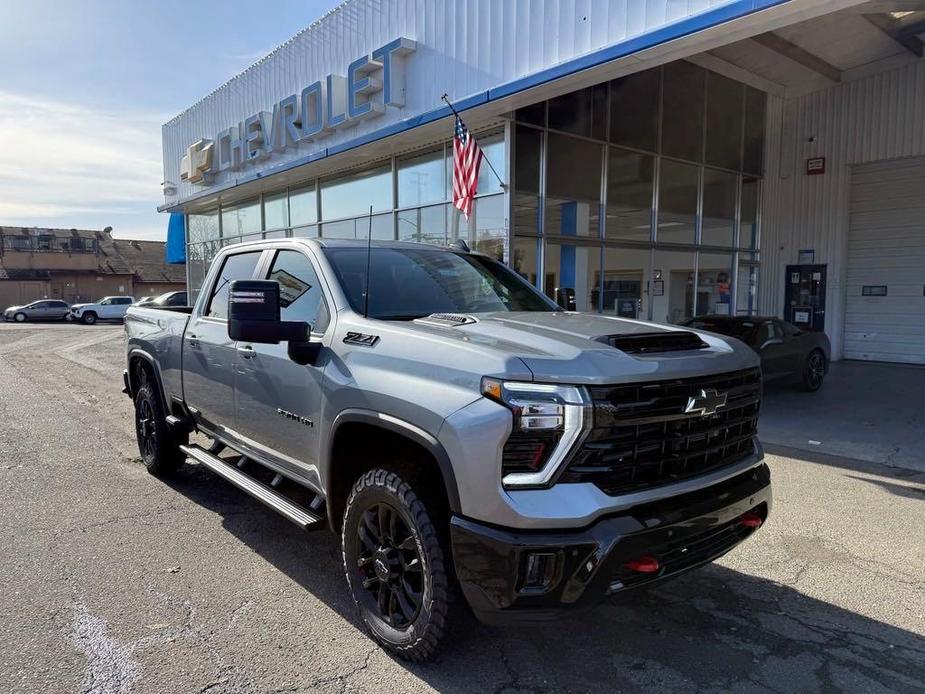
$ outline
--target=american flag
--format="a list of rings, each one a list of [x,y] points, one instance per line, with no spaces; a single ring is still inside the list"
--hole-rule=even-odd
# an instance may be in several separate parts
[[[468,218],[471,212],[474,198],[477,191],[480,165],[483,157],[483,153],[475,139],[468,131],[461,119],[457,116],[456,120],[454,140],[453,193],[453,204]]]

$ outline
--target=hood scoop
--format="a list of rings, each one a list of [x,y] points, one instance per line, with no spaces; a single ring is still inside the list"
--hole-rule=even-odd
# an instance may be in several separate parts
[[[623,334],[602,336],[595,339],[627,354],[637,354],[646,355],[659,353],[698,350],[710,347],[694,333],[685,331],[673,331],[667,330],[665,331]]]
[[[450,313],[435,313],[424,317],[416,319],[415,322],[443,327],[458,327],[464,325],[473,324],[478,321],[471,315]]]

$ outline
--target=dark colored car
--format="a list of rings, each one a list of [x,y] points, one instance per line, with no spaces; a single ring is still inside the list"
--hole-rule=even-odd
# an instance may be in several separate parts
[[[135,304],[137,306],[162,307],[184,307],[188,305],[187,291],[172,291],[153,297],[145,297]]]
[[[699,316],[687,320],[682,325],[740,339],[754,349],[760,356],[764,381],[785,380],[799,386],[804,390],[815,391],[820,388],[828,369],[830,354],[830,341],[824,333],[804,331],[788,322],[772,317],[738,316]]]

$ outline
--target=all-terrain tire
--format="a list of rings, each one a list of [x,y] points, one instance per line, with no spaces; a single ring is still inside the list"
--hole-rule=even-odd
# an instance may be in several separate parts
[[[186,457],[179,448],[180,442],[174,437],[167,424],[162,401],[156,385],[149,381],[141,386],[135,396],[135,418],[136,436],[142,460],[148,472],[156,476],[166,476],[174,472]]]
[[[446,568],[447,554],[436,529],[431,514],[410,483],[396,472],[379,468],[366,473],[357,480],[347,501],[342,528],[342,554],[348,585],[361,618],[377,642],[401,658],[419,662],[428,660],[437,652],[445,630],[450,609],[450,586]],[[384,531],[382,520],[383,509],[389,514],[388,531]],[[394,572],[395,576],[384,578],[386,568]],[[378,529],[380,537],[372,537]]]
[[[92,312],[87,312],[83,314],[81,319],[84,324],[88,325],[92,325],[96,323],[98,319],[97,315]]]

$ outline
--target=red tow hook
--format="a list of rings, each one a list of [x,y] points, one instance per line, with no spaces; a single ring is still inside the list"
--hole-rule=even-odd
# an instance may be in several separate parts
[[[624,565],[629,569],[641,573],[654,573],[660,570],[660,565],[657,559],[649,555],[646,555],[629,561]]]
[[[763,520],[758,514],[751,512],[747,512],[739,519],[739,525],[750,528],[758,528],[763,524]]]

